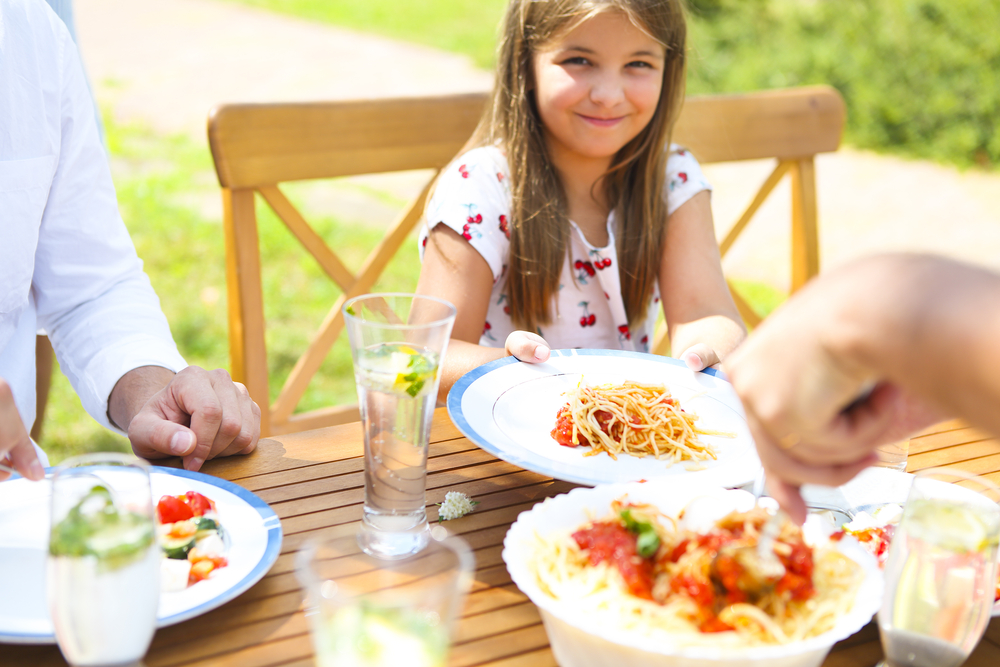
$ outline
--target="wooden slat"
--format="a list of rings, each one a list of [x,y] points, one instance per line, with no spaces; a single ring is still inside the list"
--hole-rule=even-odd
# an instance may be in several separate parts
[[[783,90],[763,91],[745,94],[692,97],[687,99],[673,133],[673,140],[688,147],[702,163],[769,158],[790,159],[838,150],[845,116],[845,106],[839,93],[828,85]]]
[[[730,280],[726,280],[732,297],[739,313],[748,328],[755,328],[762,320],[761,316],[756,312],[742,296]]]
[[[817,209],[814,159],[810,157],[797,160],[791,172],[792,178],[792,269],[791,291],[795,292],[819,273],[819,247],[817,221]]]
[[[371,252],[362,267],[355,282],[337,301],[327,316],[306,351],[293,368],[280,395],[272,407],[274,421],[280,423],[289,421],[290,416],[305,392],[309,382],[318,370],[343,328],[344,322],[342,308],[346,301],[369,291],[391,259],[421,218],[426,198],[432,186],[432,182],[426,185],[420,194],[400,216],[377,247]]]
[[[357,279],[330,249],[323,239],[311,227],[277,186],[262,186],[257,189],[272,209],[314,258],[327,275],[344,291],[348,291]]]
[[[267,358],[264,330],[263,292],[261,283],[260,260],[253,191],[248,189],[233,189],[223,188],[222,192],[226,251],[226,262],[231,372],[233,378],[246,386],[251,397],[261,408],[261,434],[265,436],[270,433],[270,418],[267,407],[270,403],[268,383]]]
[[[486,102],[485,93],[441,97],[349,102],[293,104],[239,104],[217,107],[210,113],[208,133],[219,181],[223,187],[257,187],[282,182],[360,174],[443,167],[457,154],[476,126]]]
[[[779,160],[775,168],[762,185],[747,208],[738,220],[730,229],[719,245],[720,255],[724,257],[735,241],[785,174],[787,173],[794,163],[788,160]]]

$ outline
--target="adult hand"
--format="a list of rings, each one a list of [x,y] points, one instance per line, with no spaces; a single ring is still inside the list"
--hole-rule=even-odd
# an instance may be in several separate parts
[[[861,264],[845,272],[835,272],[811,283],[765,321],[725,362],[725,371],[743,403],[762,463],[770,478],[769,489],[794,519],[804,520],[806,510],[796,489],[804,482],[838,486],[878,459],[872,452],[877,445],[897,440],[938,420],[941,415],[888,381],[866,355],[854,353],[860,339],[893,335],[879,328],[863,302],[871,284],[879,284],[872,272],[887,270],[883,266]]]
[[[547,342],[539,335],[525,331],[517,330],[508,335],[505,342],[505,350],[507,354],[515,357],[521,361],[531,363],[539,363],[547,361],[550,355],[550,348]]]
[[[183,457],[184,468],[197,472],[205,461],[215,457],[250,453],[255,449],[260,435],[260,409],[250,397],[244,385],[233,382],[227,372],[221,369],[209,371],[191,365],[170,378],[163,388],[153,393],[128,422],[127,431],[134,453],[145,458],[158,458],[171,455]],[[123,385],[124,377],[115,388],[113,395]],[[127,390],[132,383],[126,383],[122,390]]]
[[[13,468],[26,478],[36,481],[44,478],[44,470],[38,458],[15,403],[12,391],[7,382],[0,377],[0,463]],[[0,482],[10,477],[8,473],[0,471]]]

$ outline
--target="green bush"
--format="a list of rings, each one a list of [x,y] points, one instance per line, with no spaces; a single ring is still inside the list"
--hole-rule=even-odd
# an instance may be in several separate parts
[[[962,165],[996,166],[1000,161],[1000,42],[993,33],[1000,24],[1000,2],[988,0],[691,0],[692,55],[689,82],[689,92],[730,92],[819,83],[830,83],[844,95],[848,111],[847,140],[856,146],[944,161]]]

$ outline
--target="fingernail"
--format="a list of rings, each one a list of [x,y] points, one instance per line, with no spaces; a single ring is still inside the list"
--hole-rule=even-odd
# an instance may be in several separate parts
[[[203,459],[197,458],[192,458],[185,464],[185,468],[190,471],[199,471],[203,463]]]
[[[534,349],[534,355],[535,359],[540,360],[544,360],[546,357],[547,347],[539,345]]]
[[[170,449],[172,453],[179,456],[188,453],[194,445],[193,433],[181,431],[176,433],[171,439],[170,444]]]
[[[29,477],[36,481],[43,479],[45,476],[44,468],[38,460],[33,460],[29,465]]]

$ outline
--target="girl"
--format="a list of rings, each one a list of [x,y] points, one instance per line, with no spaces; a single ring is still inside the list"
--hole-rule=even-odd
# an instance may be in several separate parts
[[[476,366],[509,354],[530,363],[546,361],[551,346],[649,350],[660,300],[673,347],[695,371],[720,362],[746,335],[723,277],[710,209],[709,187],[691,155],[668,142],[684,93],[685,25],[680,0],[510,0],[499,51],[497,79],[492,99],[472,140],[473,149],[458,157],[440,176],[426,210],[427,226],[420,237],[423,264],[417,291],[452,301],[458,312],[443,369],[440,394],[443,398],[456,380]]]

